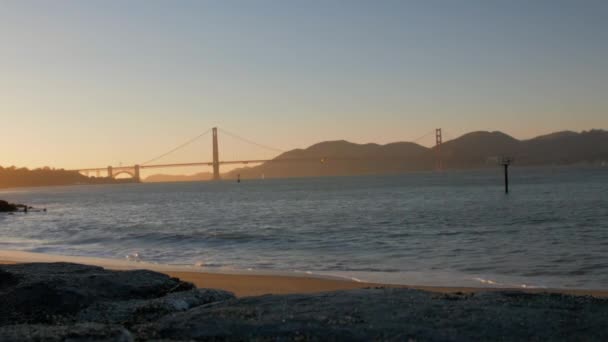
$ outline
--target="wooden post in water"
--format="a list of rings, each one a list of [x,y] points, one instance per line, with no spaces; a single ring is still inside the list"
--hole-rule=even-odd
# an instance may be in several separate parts
[[[503,157],[501,161],[502,166],[503,164],[504,170],[504,176],[505,190],[505,194],[508,194],[509,192],[509,185],[508,172],[508,168],[512,161],[512,158],[508,157]]]
[[[505,193],[507,193],[508,195],[509,189],[508,172],[508,164],[504,164],[504,168],[505,186]]]

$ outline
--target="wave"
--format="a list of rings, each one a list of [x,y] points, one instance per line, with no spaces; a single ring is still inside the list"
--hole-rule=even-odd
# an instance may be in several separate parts
[[[485,285],[489,285],[495,287],[516,288],[532,289],[537,288],[546,288],[546,286],[527,284],[519,283],[521,284],[511,283],[502,283],[495,280],[481,278],[480,277],[476,277],[471,279]]]

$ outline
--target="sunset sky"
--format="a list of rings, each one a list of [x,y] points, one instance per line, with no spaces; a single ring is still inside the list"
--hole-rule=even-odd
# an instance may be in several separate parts
[[[216,125],[260,143],[286,150],[328,140],[383,143],[414,139],[439,126],[452,138],[472,130],[500,130],[522,139],[554,131],[608,128],[608,0],[493,1],[404,1],[251,1],[45,1],[3,0],[0,4],[0,166],[48,166],[71,168],[141,163]],[[272,153],[241,144],[221,135],[223,159],[272,157]],[[211,153],[210,135],[170,158],[166,162],[209,160]],[[430,145],[432,138],[420,142]]]

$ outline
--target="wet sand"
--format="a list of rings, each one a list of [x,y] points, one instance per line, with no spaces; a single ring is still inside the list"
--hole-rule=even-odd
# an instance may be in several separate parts
[[[371,283],[318,278],[264,275],[246,275],[220,274],[197,272],[168,271],[167,274],[195,284],[200,287],[223,289],[235,293],[236,297],[269,294],[311,293],[362,288],[408,288],[440,293],[469,293],[485,291],[497,291],[512,290],[530,293],[555,293],[575,295],[588,295],[601,298],[608,298],[608,290],[564,289],[550,289],[498,288],[418,286]]]
[[[399,288],[409,288],[441,293],[468,293],[486,291],[496,291],[513,290],[531,293],[554,293],[576,295],[586,295],[604,298],[608,298],[608,290],[566,289],[544,289],[469,287],[450,287],[416,286],[370,283],[332,278],[317,277],[308,275],[277,274],[233,272],[224,271],[220,273],[203,270],[192,267],[165,265],[109,259],[53,255],[12,251],[0,251],[0,263],[55,262],[69,262],[100,266],[108,269],[119,270],[147,269],[167,274],[192,283],[201,288],[215,288],[229,291],[240,297],[270,294],[311,293],[362,288],[378,287]]]

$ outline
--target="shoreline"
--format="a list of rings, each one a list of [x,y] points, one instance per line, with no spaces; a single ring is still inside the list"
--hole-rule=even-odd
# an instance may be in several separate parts
[[[160,181],[145,181],[145,179],[138,182],[131,181],[127,177],[127,181],[102,182],[84,183],[51,184],[37,185],[28,185],[8,186],[0,187],[0,192],[12,192],[18,190],[23,190],[44,188],[101,185],[147,184],[195,183],[210,183],[214,181],[210,180]],[[387,176],[395,176],[428,173],[434,173],[434,169],[423,169],[419,170],[412,170],[397,172],[393,172],[366,174],[349,174],[337,175],[315,176],[300,176],[270,177],[264,179],[266,180],[307,179],[320,178],[362,177]],[[607,166],[600,163],[589,163],[583,162],[572,164],[531,164],[519,165],[519,169],[568,169],[572,168],[589,169],[605,169]],[[443,172],[481,172],[495,169],[493,166],[475,166],[469,167],[446,169]],[[230,172],[222,174],[222,180],[229,182],[237,179],[228,177]],[[256,181],[260,178],[254,177],[252,178],[243,178],[243,180]]]
[[[580,296],[591,296],[599,298],[608,298],[608,290],[590,289],[568,289],[489,287],[427,286],[389,284],[366,282],[362,282],[334,277],[306,274],[289,274],[282,272],[236,271],[232,272],[224,270],[216,272],[209,270],[194,269],[188,266],[178,266],[91,257],[68,256],[5,250],[0,250],[0,264],[7,264],[41,262],[67,262],[98,266],[113,270],[127,270],[144,269],[164,273],[169,275],[194,284],[200,288],[211,288],[220,289],[232,292],[238,297],[245,297],[269,294],[301,294],[367,288],[406,288],[444,294],[507,291],[516,291],[528,293],[549,293]]]

